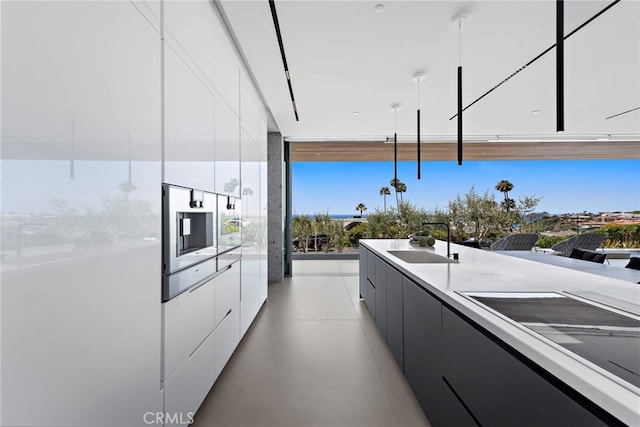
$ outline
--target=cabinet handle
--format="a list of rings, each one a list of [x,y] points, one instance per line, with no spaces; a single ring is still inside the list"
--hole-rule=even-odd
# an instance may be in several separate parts
[[[191,293],[203,286],[203,285],[207,283],[217,275],[214,273],[202,279],[198,282],[197,282],[189,289],[189,293]]]
[[[446,378],[443,375],[442,379],[445,384],[450,390],[461,405],[462,405],[464,409],[467,413],[473,420],[475,422],[477,426],[482,427],[482,425],[466,404],[459,395]]]
[[[191,359],[192,357],[202,346],[209,338],[213,333],[215,331],[211,331],[199,345],[189,354],[188,359]]]

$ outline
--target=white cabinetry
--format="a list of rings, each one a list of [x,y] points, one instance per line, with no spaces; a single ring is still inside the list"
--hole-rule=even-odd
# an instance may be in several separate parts
[[[236,348],[240,340],[240,311],[241,261],[237,261],[229,265],[221,275],[216,278],[215,299],[215,312],[216,328],[214,332],[215,349],[214,366],[215,377],[217,378]]]
[[[169,44],[164,43],[164,173],[163,182],[210,191],[214,191],[214,136],[214,95],[194,73]]]
[[[202,285],[184,293],[163,304],[164,338],[164,364],[163,369],[165,414],[172,421],[177,418],[176,424],[182,423],[195,413],[239,343],[240,337],[240,260],[228,266],[216,276]]]
[[[266,139],[256,141],[243,130],[242,135],[241,146],[242,217],[243,225],[242,239],[241,316],[241,335],[245,333],[251,324],[267,296],[266,260],[264,256],[266,245],[266,210],[264,206],[266,202],[266,171],[260,166],[263,155],[260,145],[262,142],[266,147]]]
[[[2,1],[2,156],[0,160],[2,221],[10,239],[2,239],[2,384],[0,425],[90,425],[146,427],[149,420],[143,414],[167,411],[189,411],[197,407],[238,342],[240,320],[238,271],[244,268],[240,263],[194,292],[165,306],[161,302],[161,183],[166,182],[240,196],[240,56],[212,0],[169,1],[159,0],[123,1]],[[244,79],[246,136],[267,138],[265,111],[248,78]],[[246,204],[263,225],[266,197],[261,199],[259,166]],[[260,286],[260,300],[266,299],[266,280],[259,276],[259,268],[242,278],[245,287]],[[235,275],[234,285],[215,291],[226,274]],[[255,302],[242,318],[249,324],[257,311]],[[266,228],[256,228],[254,241],[265,237]],[[259,116],[259,137],[255,135],[255,110]],[[232,293],[235,306],[228,313]]]
[[[240,339],[239,314],[238,310],[230,310],[226,315],[221,322],[216,328],[213,334],[214,343],[214,362],[213,369],[215,380],[219,376],[238,344]]]
[[[214,91],[214,40],[216,33],[213,23],[217,21],[215,7],[210,0],[171,1],[163,1],[164,33],[164,39],[179,55],[209,90]]]
[[[0,182],[1,322],[1,426],[86,425],[144,427],[143,412],[163,410],[158,381],[161,369],[160,247],[161,99],[161,45],[159,33],[130,1],[1,1],[1,102],[2,106]]]
[[[131,0],[131,2],[146,19],[159,34],[161,30],[161,0]]]
[[[164,384],[164,404],[165,426],[189,424],[193,416],[208,393],[216,378],[216,373],[213,366],[215,350],[214,333],[210,333],[202,344],[198,346],[178,368]]]
[[[240,291],[240,262],[238,261],[227,266],[225,271],[216,278],[215,289],[215,328],[231,313],[239,311]]]
[[[183,293],[163,304],[164,355],[163,379],[169,378],[174,371],[205,339],[215,328],[214,311],[215,279],[212,279],[199,287]]]
[[[217,93],[219,94],[230,109],[238,116],[240,112],[239,103],[239,75],[241,67],[241,63],[238,54],[222,20],[217,14],[216,21],[212,22],[214,34],[214,81]]]
[[[216,123],[215,130],[215,192],[233,196],[240,197],[240,129],[238,116],[217,96],[215,104]]]
[[[240,76],[240,111],[241,125],[247,134],[254,139],[260,138],[261,125],[260,122],[260,104],[258,94],[246,72],[242,69]]]

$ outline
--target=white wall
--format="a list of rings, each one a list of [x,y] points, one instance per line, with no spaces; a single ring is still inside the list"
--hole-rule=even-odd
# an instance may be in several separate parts
[[[247,184],[266,189],[266,173],[259,166],[241,183],[240,132],[254,144],[246,154],[252,160],[266,142],[266,113],[211,1],[165,1],[163,27],[160,1],[22,2],[1,1],[2,129],[0,173],[1,365],[0,425],[68,425],[143,426],[145,413],[162,411],[161,375],[160,184],[164,181],[222,191],[232,177],[241,184],[229,191],[238,195]],[[254,191],[243,215],[264,223],[266,216],[264,190]],[[266,296],[266,276],[243,274],[243,279],[255,281],[262,302]]]

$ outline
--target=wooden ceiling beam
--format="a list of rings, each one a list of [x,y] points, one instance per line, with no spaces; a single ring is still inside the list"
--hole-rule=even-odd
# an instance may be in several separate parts
[[[464,144],[464,160],[559,160],[616,159],[640,159],[640,141],[598,141],[576,142],[552,142],[548,141],[532,142],[506,142],[469,142]],[[291,142],[291,160],[300,162],[309,161],[393,161],[393,144],[378,142]],[[425,142],[421,145],[423,161],[457,160],[456,143]],[[398,160],[407,161],[416,159],[416,143],[399,143],[398,148]]]

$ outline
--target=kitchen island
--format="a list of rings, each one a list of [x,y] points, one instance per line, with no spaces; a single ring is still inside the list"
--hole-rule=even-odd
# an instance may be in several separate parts
[[[412,245],[408,240],[360,240],[360,295],[433,425],[640,425],[640,327],[640,286],[634,283],[453,244],[450,251],[459,255],[459,261],[448,260],[446,242],[437,241],[434,248],[423,248]],[[562,302],[545,325],[512,313],[488,302],[496,299],[501,302],[551,302],[543,311]],[[554,318],[568,313],[577,306],[582,314],[569,326]],[[600,357],[598,346],[604,343],[613,356]],[[575,324],[603,318],[612,324],[593,323]],[[605,330],[605,337],[590,333]],[[610,348],[610,339],[614,339],[615,348]]]

